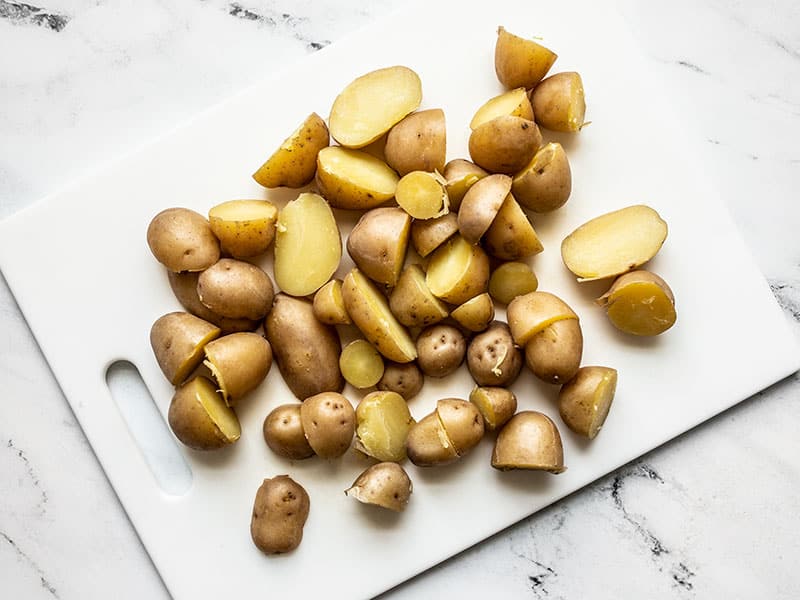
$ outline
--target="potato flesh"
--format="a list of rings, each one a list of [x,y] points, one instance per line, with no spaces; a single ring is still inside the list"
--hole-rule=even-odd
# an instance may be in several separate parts
[[[351,321],[345,308],[341,290],[342,286],[342,281],[338,279],[333,279],[320,288],[314,295],[313,304],[314,315],[320,322],[331,325],[351,324]]]
[[[495,312],[491,297],[488,293],[482,293],[459,306],[452,311],[450,316],[463,327],[473,332],[479,332],[485,330],[494,318]]]
[[[576,229],[565,238],[561,246],[562,259],[569,270],[577,276],[579,281],[589,281],[611,277],[630,271],[645,263],[654,257],[663,244],[668,232],[667,224],[654,209],[644,205],[634,205],[596,217]]]
[[[635,279],[613,287],[601,300],[601,305],[605,306],[610,321],[620,330],[637,336],[654,336],[662,333],[674,325],[677,317],[672,293],[663,281]],[[639,272],[634,272],[623,276],[633,275]]]
[[[442,216],[448,212],[449,200],[444,186],[445,182],[444,178],[437,174],[420,171],[413,171],[401,178],[397,185],[395,196],[397,203],[412,217],[416,219],[430,219]]]
[[[168,423],[175,436],[184,444],[196,450],[206,451],[219,449],[238,440],[241,433],[239,421],[233,410],[227,407],[212,382],[204,377],[195,377],[177,389],[170,403],[168,414]]]
[[[465,195],[459,207],[458,216],[458,227],[462,237],[470,243],[477,244],[481,237],[487,232],[509,194],[512,181],[510,177],[502,174],[493,174],[482,179],[474,184]]]
[[[508,194],[483,238],[484,246],[491,255],[502,260],[513,261],[532,256],[543,251],[543,246],[527,216],[516,201],[512,194]]]
[[[495,269],[490,276],[488,292],[493,299],[503,304],[508,304],[515,298],[536,291],[538,287],[538,279],[529,265],[521,262],[506,262]]]
[[[532,121],[534,120],[534,115],[532,107],[526,91],[524,87],[520,87],[490,99],[477,110],[470,123],[470,127],[473,131],[482,124],[500,116],[515,116]]]
[[[235,413],[223,399],[210,382],[206,379],[202,378],[197,378],[198,384],[195,388],[196,397],[203,408],[228,441],[232,442],[238,440],[241,434],[241,428],[239,420]]]
[[[175,312],[166,314],[156,320],[151,328],[150,337],[151,347],[159,365],[166,378],[174,385],[181,384],[202,361],[204,348],[206,344],[219,337],[221,330],[217,327],[189,313]]]
[[[400,462],[406,458],[406,440],[410,429],[414,422],[405,400],[398,393],[390,391],[380,391],[371,393],[364,397],[356,408],[356,414],[357,426],[356,430],[357,442],[356,447],[366,454],[382,461]]]
[[[470,394],[469,399],[476,406],[483,416],[485,427],[488,431],[494,431],[501,428],[513,415],[516,411],[517,407],[517,399],[513,392],[507,388],[492,386],[475,387]]]
[[[232,200],[212,207],[209,211],[209,220],[212,230],[220,241],[222,249],[235,258],[244,258],[253,257],[265,252],[274,239],[278,210],[271,202],[259,200]]]
[[[333,146],[320,151],[317,157],[317,167],[316,181],[321,192],[334,208],[365,210],[380,205],[394,196],[399,177],[385,162],[365,152]]]
[[[462,304],[473,297],[486,291],[489,275],[489,259],[485,252],[478,246],[469,244],[462,236],[456,235],[441,246],[434,252],[429,263],[426,275],[426,283],[433,294],[444,301],[454,304]]]
[[[355,340],[343,348],[339,361],[340,371],[347,382],[359,389],[367,388],[376,385],[383,375],[384,365],[381,356],[370,343],[365,340]]]
[[[529,164],[513,177],[512,192],[519,204],[535,212],[544,213],[558,209],[566,203],[571,193],[572,182],[570,165],[566,153],[560,143],[550,142],[538,150]]]

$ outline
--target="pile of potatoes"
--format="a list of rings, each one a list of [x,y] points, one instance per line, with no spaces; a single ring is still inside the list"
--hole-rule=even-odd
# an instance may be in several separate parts
[[[617,371],[604,366],[581,366],[583,337],[578,314],[556,295],[543,291],[527,259],[545,250],[528,215],[561,209],[570,197],[573,179],[565,150],[558,142],[545,142],[542,129],[576,134],[586,125],[584,91],[578,72],[548,74],[557,57],[550,49],[498,28],[494,70],[507,91],[477,108],[469,127],[469,158],[447,160],[445,114],[440,108],[419,110],[423,99],[421,78],[406,66],[392,66],[367,73],[347,85],[334,101],[328,122],[312,113],[252,175],[265,188],[313,186],[279,209],[268,200],[232,200],[210,208],[207,218],[187,208],[170,208],[154,216],[146,238],[154,257],[167,268],[169,284],[185,311],[166,314],[153,323],[150,340],[158,365],[176,389],[167,417],[178,440],[197,450],[215,450],[237,442],[242,432],[235,409],[267,376],[274,361],[297,402],[281,404],[266,414],[262,432],[268,449],[286,460],[341,458],[350,448],[375,460],[344,493],[364,503],[402,512],[409,500],[413,484],[401,464],[407,459],[418,467],[442,466],[458,460],[477,446],[487,431],[497,433],[490,465],[500,470],[525,469],[559,473],[565,470],[561,437],[556,423],[542,412],[520,410],[511,387],[524,366],[544,382],[559,386],[558,407],[562,422],[579,435],[594,439],[608,415],[616,389]],[[667,226],[654,209],[638,204],[595,218],[568,235],[560,248],[564,265],[582,281],[616,278],[607,293],[597,300],[615,327],[633,335],[659,335],[675,322],[674,298],[668,285],[654,273],[637,269],[655,255],[667,236]],[[267,554],[290,551],[298,546],[311,502],[304,488],[285,474],[264,480],[255,499],[251,530],[255,545]],[[441,398],[429,415],[413,417],[408,402],[422,390],[426,378],[445,378],[465,363],[476,385],[467,398]],[[344,243],[333,208],[359,212],[360,217]],[[271,250],[274,256],[272,275],[250,261]],[[356,265],[337,280],[343,249]],[[364,394],[355,404],[342,393],[347,383]],[[506,321],[497,318],[495,309],[506,305]]]

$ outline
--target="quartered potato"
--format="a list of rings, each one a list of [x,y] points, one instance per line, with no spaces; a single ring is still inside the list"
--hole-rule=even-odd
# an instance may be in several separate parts
[[[359,403],[356,409],[356,449],[367,455],[382,461],[400,462],[406,459],[406,439],[414,421],[404,398],[396,392],[390,391],[378,391],[367,394]]]
[[[382,207],[369,210],[363,214],[349,235],[347,242],[347,251],[361,272],[374,281],[392,286],[397,284],[405,259],[410,233],[411,217],[399,207]]]
[[[449,201],[445,186],[446,180],[438,173],[433,173],[422,171],[412,171],[402,177],[398,183],[395,194],[395,200],[412,218],[421,220],[432,219],[448,214],[449,209]]]
[[[314,451],[309,444],[304,432],[300,414],[300,403],[281,405],[272,410],[264,420],[262,431],[264,439],[268,447],[279,456],[292,460],[301,460],[314,456]]]
[[[440,109],[429,109],[410,114],[392,128],[387,135],[384,151],[387,164],[402,176],[414,171],[442,172],[445,166],[446,150],[446,126],[444,112]]]
[[[385,162],[365,152],[333,146],[321,150],[317,157],[316,183],[321,193],[334,208],[360,210],[365,210],[383,204],[394,196],[399,177]]]
[[[398,464],[394,462],[383,462],[371,466],[365,470],[345,492],[347,496],[352,497],[363,503],[377,506],[398,512],[405,510],[412,492],[412,483],[405,470]]]
[[[473,161],[481,167],[492,173],[515,174],[527,165],[541,145],[542,137],[538,127],[534,121],[514,116],[501,116],[485,122],[474,129],[469,138],[469,153]]]
[[[572,133],[580,131],[585,123],[585,113],[586,107],[582,80],[579,74],[575,72],[563,72],[548,77],[540,82],[533,90],[531,94],[531,99],[536,121],[542,127],[555,131]]]
[[[177,389],[172,399],[168,412],[168,422],[175,436],[184,444],[196,450],[215,450],[234,443],[240,438],[241,430],[238,418],[233,410],[227,405],[211,381],[203,377],[195,377]]]
[[[219,328],[193,315],[183,312],[174,312],[164,315],[155,321],[151,328],[150,335],[150,343],[157,361],[166,378],[174,385],[182,383],[203,360],[203,350],[207,343],[219,337],[221,332]]]
[[[496,75],[499,81],[507,88],[532,88],[545,76],[557,58],[554,52],[532,40],[523,38],[510,33],[502,27],[499,26],[494,55]]]
[[[426,257],[454,234],[458,232],[457,214],[453,212],[450,212],[437,218],[420,220],[413,221],[411,227],[411,239],[414,248],[421,257]]]
[[[648,271],[638,270],[624,274],[617,278],[608,292],[596,300],[596,303],[606,309],[608,318],[615,327],[624,332],[639,336],[654,336],[662,333],[674,325],[676,321],[675,300],[671,289],[662,278]]]
[[[369,388],[376,385],[383,375],[384,369],[383,359],[376,349],[368,341],[361,339],[356,339],[346,345],[342,350],[339,361],[340,371],[347,382],[357,389]]]
[[[418,264],[410,264],[403,271],[396,285],[392,290],[389,297],[389,306],[391,311],[400,323],[408,327],[424,327],[439,322],[448,316],[448,307],[440,300],[432,294],[427,285],[424,273]]]
[[[437,324],[424,328],[417,338],[416,345],[418,357],[417,364],[424,374],[431,377],[444,377],[454,372],[462,363],[466,354],[466,340],[464,334],[456,327],[444,324]]]
[[[268,341],[258,334],[249,332],[242,332],[224,336],[206,344],[204,349],[205,357],[204,364],[208,367],[216,381],[226,403],[231,407],[242,397],[255,388],[265,379],[271,368],[273,357],[271,346]]]
[[[218,239],[223,250],[234,258],[247,258],[257,256],[266,252],[275,237],[276,223],[278,215],[278,209],[271,202],[263,200],[232,200],[224,202],[213,207],[209,211],[209,221],[212,231]]]
[[[467,363],[469,371],[476,383],[480,386],[509,386],[515,381],[521,371],[522,363],[522,355],[520,351],[515,345],[508,326],[503,322],[495,321],[486,331],[476,336],[471,340],[467,352]]]
[[[490,277],[487,291],[494,300],[503,304],[508,304],[515,298],[536,291],[538,287],[538,279],[529,265],[522,262],[506,262],[495,268]]]
[[[387,362],[384,369],[384,373],[377,385],[378,390],[396,392],[407,401],[417,395],[421,390],[424,384],[424,376],[415,362],[401,363]]]
[[[197,283],[197,294],[201,302],[214,313],[228,318],[258,320],[263,318],[271,307],[274,296],[274,289],[269,275],[260,268],[248,262],[232,259],[223,258],[200,274]]]
[[[566,153],[560,143],[552,142],[541,147],[536,153],[526,167],[513,176],[512,192],[520,205],[535,212],[542,213],[550,212],[563,206],[569,198],[572,184],[571,171]]]
[[[487,328],[494,318],[495,314],[494,306],[490,295],[486,292],[474,297],[454,309],[450,315],[459,325],[472,332],[478,332],[483,331]]]
[[[316,161],[318,152],[329,145],[329,132],[324,120],[317,113],[312,113],[304,121],[281,145],[253,175],[253,179],[261,185],[268,188],[282,187],[299,188],[305,186],[313,180],[316,170]]]
[[[535,291],[516,298],[510,302],[507,308],[507,321],[515,343],[523,348],[533,336],[555,322],[561,320],[577,320],[578,316],[565,302],[553,294],[541,291]]]
[[[497,258],[508,261],[514,261],[529,257],[543,251],[543,246],[527,216],[516,201],[512,194],[508,194],[488,229],[483,237],[483,244],[488,253]]]
[[[534,121],[534,113],[527,92],[523,86],[492,98],[485,103],[477,110],[470,123],[470,127],[472,131],[484,123],[501,116],[516,116],[530,121]]]
[[[332,279],[318,290],[315,294],[313,300],[313,308],[314,316],[321,322],[330,325],[342,325],[352,323],[346,311],[341,291],[342,287],[342,281],[338,279]]]
[[[460,235],[455,235],[441,246],[435,250],[431,257],[426,274],[426,283],[433,294],[446,302],[453,304],[462,304],[473,297],[483,293],[487,289],[490,266],[488,257],[480,246],[470,244]]]
[[[555,384],[562,384],[572,379],[579,369],[582,355],[583,339],[581,327],[578,319],[565,319],[555,321],[537,333],[525,344],[524,351],[526,364],[536,377],[548,383]]]
[[[502,174],[494,174],[484,178],[472,185],[463,198],[458,211],[458,226],[461,236],[469,243],[476,244],[491,225],[509,193],[511,188],[511,178]]]
[[[484,420],[485,430],[494,431],[500,429],[513,416],[517,409],[517,399],[512,391],[504,387],[490,387],[485,386],[474,388],[470,394],[469,399],[479,410]]]
[[[443,174],[446,180],[446,189],[450,204],[450,211],[457,211],[464,196],[470,187],[479,180],[489,175],[484,169],[465,159],[455,159],[448,162],[445,166]]]
[[[582,436],[592,439],[596,436],[606,420],[615,394],[618,374],[616,370],[609,367],[589,366],[580,368],[574,377],[561,387],[558,397],[559,411],[564,422],[573,431]]]
[[[296,549],[302,541],[303,529],[310,510],[310,499],[305,489],[287,475],[280,475],[269,479],[264,479],[256,494],[251,519],[251,536],[254,543],[265,554],[282,554]]]
[[[216,314],[201,302],[197,290],[197,283],[201,272],[186,272],[178,273],[171,271],[167,271],[169,283],[174,294],[183,307],[190,313],[219,327],[223,335],[243,331],[252,331],[258,328],[261,321],[243,318],[233,319]]]
[[[579,281],[588,281],[613,277],[635,269],[654,257],[665,241],[668,231],[667,224],[654,209],[645,205],[634,205],[599,216],[580,226],[563,240],[561,247],[562,258],[567,268],[577,276]]]
[[[209,223],[202,215],[185,208],[169,208],[157,214],[150,223],[147,230],[147,243],[155,258],[168,269],[175,272],[192,271],[201,271],[216,263],[220,255],[219,243],[213,232]]]
[[[352,442],[355,431],[355,412],[351,403],[345,396],[336,392],[323,392],[305,399],[300,406],[300,417],[305,436],[309,444],[316,454],[322,458],[328,459],[341,457],[349,448]]]
[[[494,468],[504,471],[516,469],[541,470],[556,474],[565,471],[562,441],[558,429],[553,421],[542,413],[534,411],[522,411],[513,416],[500,431],[496,440],[491,463]]]
[[[404,118],[419,107],[422,97],[422,90],[420,78],[413,70],[403,66],[394,66],[373,71],[359,77],[352,82],[338,95],[333,104],[329,121],[331,135],[342,146],[350,148],[361,148],[376,140]]]

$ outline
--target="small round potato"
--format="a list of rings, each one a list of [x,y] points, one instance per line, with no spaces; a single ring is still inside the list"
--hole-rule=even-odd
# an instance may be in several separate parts
[[[611,368],[598,366],[581,367],[573,378],[561,387],[558,398],[559,411],[564,422],[573,432],[590,439],[594,439],[605,422],[615,395],[618,374],[616,370]]]
[[[446,125],[444,112],[440,109],[427,109],[410,114],[392,128],[387,135],[384,151],[388,165],[403,176],[413,171],[442,172],[445,166],[446,150]]]
[[[387,362],[384,369],[384,373],[381,379],[377,384],[377,388],[382,391],[392,391],[397,393],[407,401],[417,395],[421,390],[424,384],[424,376],[415,362],[403,363]]]
[[[511,115],[498,117],[482,124],[473,130],[469,138],[469,153],[473,161],[478,165],[491,173],[501,173],[512,175],[518,172],[526,166],[536,153],[542,142],[542,137],[536,122]]]
[[[513,416],[517,409],[517,401],[516,397],[512,391],[504,387],[475,387],[470,394],[469,400],[477,407],[483,417],[486,430],[490,431],[494,431],[499,429]]]
[[[349,400],[341,394],[334,392],[324,392],[305,399],[301,405],[300,410],[301,421],[306,438],[316,454],[322,458],[328,459],[337,458],[343,455],[351,445],[355,431],[355,412]]]
[[[485,177],[473,185],[467,192],[462,200],[458,213],[458,228],[461,235],[468,243],[477,244],[484,233],[488,230],[502,206],[511,189],[511,178],[501,174],[496,174]]]
[[[201,215],[189,209],[183,208],[170,208],[158,213],[152,220],[147,229],[147,243],[156,259],[170,270],[175,272],[192,271],[201,271],[208,268],[219,260],[220,247],[208,221]]]
[[[233,259],[223,258],[200,274],[197,285],[197,294],[203,304],[215,313],[228,318],[262,319],[270,310],[274,297],[274,290],[272,282],[268,274],[258,267],[250,263]]]
[[[464,196],[471,186],[478,181],[488,175],[486,171],[473,163],[465,159],[455,159],[448,162],[445,166],[443,174],[447,182],[446,187],[450,204],[450,211],[457,211]]]
[[[333,279],[324,285],[315,293],[313,301],[313,309],[314,315],[320,322],[330,325],[342,325],[351,323],[350,317],[347,313],[342,295],[342,281],[339,279]]]
[[[471,375],[479,386],[509,386],[515,381],[521,371],[522,363],[522,353],[515,345],[508,326],[500,321],[494,321],[486,331],[474,337],[470,342],[467,353],[467,364]]]
[[[309,444],[304,433],[300,412],[301,404],[285,404],[277,407],[268,414],[263,423],[262,431],[264,439],[268,447],[279,456],[293,460],[301,460],[314,456],[314,451]]]
[[[583,339],[580,324],[577,319],[566,319],[553,322],[533,336],[526,344],[524,349],[526,366],[540,379],[550,384],[562,384],[570,380],[578,371],[582,355]]]
[[[305,489],[287,475],[280,475],[270,479],[264,479],[256,494],[251,518],[251,536],[254,543],[264,554],[277,554],[289,552],[298,547],[302,540],[304,526],[310,510],[310,499]]]
[[[516,469],[543,470],[555,474],[564,472],[563,446],[559,431],[554,422],[542,413],[534,411],[523,411],[514,415],[500,431],[496,440],[491,463],[494,468],[504,471]]]
[[[653,336],[661,334],[673,326],[677,318],[674,295],[666,282],[660,277],[649,271],[637,270],[625,274],[617,278],[607,293],[597,299],[596,303],[606,309],[608,318],[617,329],[630,334],[640,336]]]
[[[183,312],[174,312],[164,315],[155,321],[151,328],[150,335],[151,348],[162,371],[168,380],[174,385],[182,383],[203,360],[203,350],[207,343],[219,337],[221,332],[219,328],[191,314]]]
[[[408,327],[423,327],[437,323],[447,317],[449,311],[447,305],[433,295],[427,285],[424,273],[418,264],[410,264],[403,271],[396,285],[392,290],[389,297],[389,307],[399,322]]]
[[[257,333],[243,332],[223,336],[207,344],[204,349],[205,355],[204,363],[212,373],[227,404],[232,407],[237,401],[259,385],[265,379],[271,368],[273,357],[271,346],[267,340]]]
[[[186,272],[178,273],[171,271],[167,271],[168,279],[172,290],[181,305],[190,313],[219,327],[223,335],[243,331],[254,331],[260,324],[258,320],[254,320],[241,318],[233,319],[216,314],[201,302],[197,290],[197,283],[201,272]]]
[[[369,388],[377,384],[383,374],[384,368],[383,360],[380,354],[370,343],[363,339],[356,339],[346,345],[342,350],[339,361],[340,371],[347,382],[357,389]]]
[[[457,213],[450,212],[442,216],[432,219],[416,220],[412,222],[411,231],[411,239],[414,248],[421,257],[426,257],[448,239],[458,232]]]
[[[398,393],[390,391],[378,391],[367,394],[359,403],[356,409],[356,448],[365,454],[381,461],[391,461],[398,462],[406,459],[406,438],[414,422],[406,402]]]
[[[557,58],[554,52],[532,40],[519,37],[507,31],[503,27],[499,27],[494,56],[496,74],[499,81],[507,88],[532,88],[545,76]]]
[[[527,216],[516,201],[512,194],[508,194],[483,238],[483,245],[487,252],[498,259],[508,261],[514,261],[529,257],[543,251],[543,246],[537,234]]]
[[[249,258],[265,253],[275,237],[278,211],[274,204],[265,200],[231,200],[217,205],[211,208],[208,213],[210,226],[215,235],[219,240],[222,250],[235,258]]]
[[[476,296],[454,309],[450,315],[457,323],[469,331],[474,332],[485,331],[494,318],[495,314],[494,306],[491,298],[489,294],[485,292]]]
[[[538,279],[529,265],[521,262],[506,262],[499,266],[492,272],[489,282],[489,294],[494,300],[503,304],[508,304],[515,298],[535,291],[538,287]]]
[[[204,377],[195,377],[177,389],[171,401],[168,413],[168,422],[175,436],[184,444],[196,450],[215,450],[236,442],[239,438],[241,433],[240,423],[234,411],[228,407],[212,382]]]
[[[583,85],[580,75],[575,72],[562,72],[548,77],[540,82],[532,91],[531,98],[536,122],[543,127],[550,130],[569,133],[580,131],[585,123],[585,112],[586,108]]]
[[[538,150],[528,165],[513,177],[512,192],[519,204],[535,212],[544,213],[558,209],[566,203],[570,196],[572,184],[571,171],[566,153],[560,143],[552,142],[545,145]]]
[[[435,324],[424,329],[417,338],[416,343],[418,357],[417,361],[420,368],[424,374],[433,377],[444,377],[454,372],[463,362],[466,352],[466,340],[464,334],[456,327],[444,324]]]
[[[447,436],[460,458],[473,449],[481,440],[484,434],[484,423],[482,415],[475,405],[462,399],[454,398],[448,398],[437,401],[436,411]]]
[[[382,207],[370,210],[364,213],[354,227],[347,240],[347,251],[361,272],[374,281],[392,286],[397,284],[405,259],[410,234],[411,218],[401,207]]]
[[[434,251],[429,261],[426,276],[426,282],[431,292],[437,297],[449,303],[459,305],[486,291],[490,272],[490,265],[488,256],[480,246],[471,244],[460,235],[455,235],[441,246]]]
[[[412,492],[412,483],[405,470],[395,462],[383,462],[373,465],[365,470],[345,492],[347,496],[352,497],[363,503],[377,506],[398,512],[405,510]]]
[[[425,467],[446,465],[457,460],[459,456],[447,435],[437,412],[435,410],[410,427],[406,441],[406,449],[409,460],[417,466]]]

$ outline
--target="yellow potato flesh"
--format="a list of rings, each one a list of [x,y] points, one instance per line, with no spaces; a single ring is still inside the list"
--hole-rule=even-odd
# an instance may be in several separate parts
[[[340,145],[351,148],[360,148],[376,140],[407,115],[419,107],[422,97],[422,90],[420,78],[413,70],[403,66],[395,66],[373,71],[357,78],[346,87],[334,102],[329,121],[331,135]]]
[[[629,283],[612,292],[607,299],[607,314],[613,325],[622,331],[639,336],[654,336],[662,333],[674,325],[677,317],[673,301],[666,291],[656,283],[651,281],[638,281]]]
[[[585,123],[585,112],[586,108],[584,90],[580,75],[575,72],[563,72],[551,76],[544,80],[534,88],[531,98],[537,124],[550,130],[570,133],[579,132]]]
[[[517,116],[529,120],[534,120],[534,115],[532,107],[525,88],[521,87],[495,97],[488,101],[477,110],[470,123],[470,128],[474,130],[482,124],[500,116]]]
[[[426,275],[426,283],[433,294],[444,301],[454,304],[462,304],[473,297],[485,291],[488,283],[489,271],[489,263],[488,256],[479,246],[469,244],[461,235],[456,235],[441,246],[434,252],[431,258]]]
[[[357,430],[356,428],[357,443],[356,447],[365,453],[379,460],[396,462],[404,460],[406,456],[406,440],[414,420],[411,415],[407,403],[398,393],[389,391],[372,392],[364,397],[356,408]]]
[[[371,387],[377,384],[384,372],[384,364],[381,356],[373,346],[365,340],[355,340],[343,348],[339,361],[340,371],[347,382],[359,389]]]
[[[448,212],[449,201],[445,186],[445,180],[439,174],[420,171],[414,171],[401,178],[396,187],[395,196],[397,203],[410,215],[416,219],[430,219],[442,216]]]
[[[364,152],[338,147],[328,147],[319,152],[317,159],[318,163],[317,180],[320,190],[333,207],[348,209],[367,209],[381,204],[394,196],[399,178],[397,174],[384,162]]]
[[[489,281],[489,294],[495,300],[503,304],[508,304],[515,298],[535,291],[538,287],[538,279],[529,265],[521,262],[505,262],[493,271]]]
[[[241,434],[241,429],[239,420],[234,411],[227,405],[222,396],[208,379],[197,377],[193,382],[193,391],[197,400],[213,422],[228,441],[232,442],[238,440]]]
[[[580,368],[575,376],[560,389],[558,399],[560,415],[569,428],[575,432],[590,439],[595,438],[607,418],[616,390],[618,375],[616,370],[608,367],[591,366]]]

